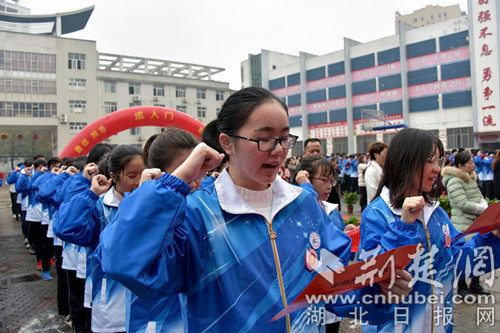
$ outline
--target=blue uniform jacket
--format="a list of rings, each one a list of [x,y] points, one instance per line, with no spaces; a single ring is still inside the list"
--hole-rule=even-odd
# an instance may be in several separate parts
[[[20,174],[21,173],[14,171],[16,170],[12,170],[9,175],[6,181],[7,181],[7,184],[12,185],[10,184],[15,184]]]
[[[99,262],[93,258],[93,252],[98,245],[100,232],[113,218],[116,213],[119,201],[114,192],[114,186],[100,197],[88,188],[74,195],[69,202],[70,209],[61,210],[59,216],[60,223],[57,234],[60,238],[80,246],[88,247],[87,259],[91,266],[88,276],[92,282],[92,330],[96,332],[116,332],[125,331],[125,287],[112,279],[103,272]]]
[[[460,232],[456,230],[445,211],[436,204],[424,208],[424,222],[418,220],[411,225],[400,220],[402,210],[391,207],[389,199],[389,190],[385,187],[380,195],[363,211],[360,229],[361,234],[358,258],[363,259],[374,254],[381,253],[401,246],[413,244],[422,244],[423,248],[420,253],[410,264],[406,269],[412,274],[414,283],[413,290],[403,303],[396,306],[406,308],[409,312],[408,323],[395,325],[394,321],[378,326],[375,331],[386,332],[424,332],[439,331],[452,332],[453,325],[443,320],[436,322],[434,316],[437,310],[452,316],[453,310],[453,297],[454,280],[470,277],[465,275],[473,267],[472,274],[478,276],[486,273],[500,266],[500,239],[491,233],[483,235],[478,234],[466,243],[462,237],[450,244],[450,240],[457,236]],[[439,296],[438,302],[434,305],[426,298],[432,294]],[[362,252],[376,249],[381,246],[375,253]],[[432,269],[429,267],[432,260]],[[404,309],[399,311],[404,314]]]
[[[281,332],[287,330],[287,321],[293,330],[319,329],[308,320],[309,310],[305,309],[299,310],[275,322],[266,323],[286,305],[291,303],[317,274],[305,268],[305,253],[314,249],[311,240],[311,234],[317,234],[322,248],[331,252],[347,264],[350,253],[350,238],[333,225],[312,194],[277,178],[272,184],[274,196],[271,221],[267,221],[245,202],[239,194],[227,171],[223,171],[213,185],[189,194],[190,188],[185,182],[168,174],[163,175],[159,181],[147,181],[122,201],[115,219],[101,234],[101,241],[96,255],[100,257],[104,271],[141,297],[154,297],[158,294],[169,295],[183,294],[187,300],[187,313],[188,331],[199,332],[247,332],[264,331]],[[335,312],[343,316],[354,308],[353,304],[335,306]],[[320,249],[315,244],[318,254]]]
[[[82,172],[71,176],[62,176],[67,173],[64,173],[60,175],[65,180],[62,186],[58,187],[54,196],[55,203],[58,207],[59,210],[53,224],[53,231],[55,235],[65,241],[63,245],[63,269],[76,270],[78,278],[85,279],[90,269],[90,266],[86,257],[87,251],[86,247],[79,246],[61,238],[58,228],[62,228],[59,216],[61,212],[72,207],[68,204],[73,196],[90,188],[90,180],[82,176]]]

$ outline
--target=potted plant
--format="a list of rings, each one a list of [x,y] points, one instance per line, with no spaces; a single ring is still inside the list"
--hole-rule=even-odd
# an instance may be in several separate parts
[[[356,217],[355,216],[351,216],[351,217],[343,219],[346,226],[350,224],[353,224],[355,226],[359,226],[359,224],[360,220]]]
[[[348,214],[352,214],[353,212],[353,205],[357,203],[359,200],[359,194],[356,192],[350,192],[344,191],[343,194],[344,195],[343,200],[347,207],[347,212]]]
[[[449,217],[451,217],[451,207],[449,199],[446,195],[441,195],[443,196],[438,197],[438,200],[441,208],[442,208],[447,212]]]

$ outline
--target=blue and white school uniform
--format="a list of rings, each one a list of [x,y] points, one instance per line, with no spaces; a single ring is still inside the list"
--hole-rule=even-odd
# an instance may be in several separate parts
[[[86,280],[92,280],[92,332],[116,332],[125,331],[126,290],[124,286],[112,279],[102,271],[100,263],[93,258],[93,252],[99,243],[99,234],[111,221],[116,213],[120,200],[119,195],[113,187],[99,197],[92,191],[88,189],[73,196],[68,204],[71,208],[60,212],[59,216],[62,222],[59,231],[60,237],[73,243],[88,248],[87,255],[92,265]]]

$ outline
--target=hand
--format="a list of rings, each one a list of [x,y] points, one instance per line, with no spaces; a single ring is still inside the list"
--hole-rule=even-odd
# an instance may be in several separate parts
[[[47,170],[47,167],[42,167],[41,170],[44,174]]]
[[[412,288],[411,286],[412,278],[411,274],[404,270],[396,269],[396,276],[395,280],[392,276],[389,279],[379,282],[380,289],[382,294],[386,296],[386,299],[390,304],[402,302],[407,295],[411,292]]]
[[[99,196],[109,190],[112,181],[110,178],[109,180],[103,175],[100,174],[96,175],[92,178],[92,182],[90,190],[97,194]]]
[[[353,230],[357,227],[356,226],[352,224],[348,224],[343,231],[346,232]]]
[[[215,171],[211,173],[210,172],[210,176],[216,179],[217,179],[220,174],[220,173]]]
[[[20,172],[21,170],[21,168],[17,166],[16,165],[15,172]]]
[[[83,175],[84,177],[89,179],[91,180],[99,173],[98,166],[94,163],[90,163],[84,168]]]
[[[153,168],[149,169],[144,169],[142,173],[141,174],[139,185],[140,186],[143,182],[151,180],[158,180],[164,172],[163,172],[158,168]]]
[[[206,173],[218,166],[222,161],[224,157],[224,154],[219,153],[204,143],[199,143],[194,149],[188,157],[177,169],[172,172],[172,175],[182,180],[188,184],[195,182],[196,179],[200,179],[204,177]]]
[[[401,220],[407,223],[413,224],[415,221],[421,214],[425,205],[425,199],[421,196],[417,196],[413,197],[406,197],[403,203]]]
[[[56,167],[54,167],[50,172],[53,174],[57,174],[55,175],[59,174],[59,172],[60,168]]]
[[[67,168],[67,167],[68,166],[64,165],[59,168],[55,168],[54,170],[58,170],[54,173],[58,175],[64,172]]]
[[[73,166],[69,166],[65,171],[66,172],[71,176],[78,173],[79,172],[77,168]]]
[[[298,172],[296,177],[295,180],[296,181],[298,185],[300,185],[304,183],[310,183],[309,176],[310,178],[309,172],[305,170],[302,170]]]

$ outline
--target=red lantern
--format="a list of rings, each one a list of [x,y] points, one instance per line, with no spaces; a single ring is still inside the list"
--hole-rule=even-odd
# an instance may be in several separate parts
[[[40,137],[36,134],[35,134],[32,136],[33,140],[36,140]]]
[[[18,140],[22,140],[24,138],[22,134],[19,134],[17,137]]]
[[[0,137],[4,140],[5,140],[9,137],[8,136],[4,134]]]

